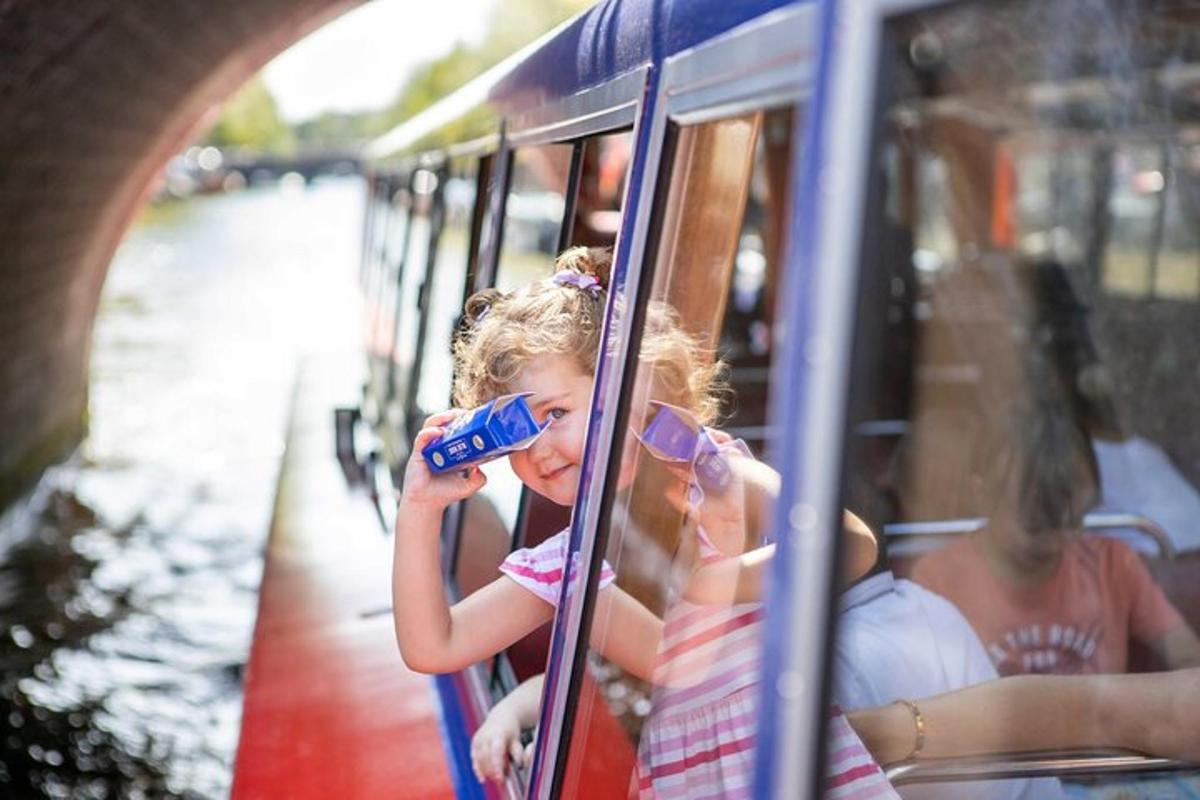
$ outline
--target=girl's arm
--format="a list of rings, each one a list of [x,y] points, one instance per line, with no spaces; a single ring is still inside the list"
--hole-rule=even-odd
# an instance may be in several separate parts
[[[693,603],[710,605],[758,602],[762,599],[765,571],[775,554],[776,544],[771,544],[750,551],[738,557],[724,559],[697,569],[688,580],[684,595],[687,600]]]
[[[642,680],[651,681],[662,636],[663,622],[635,598],[616,585],[609,585],[598,591],[592,627],[591,645],[611,661]]]
[[[532,728],[537,724],[540,700],[545,674],[540,674],[525,681],[492,708],[483,723],[472,738],[471,747],[472,764],[477,777],[481,782],[486,779],[501,781],[507,775],[509,761],[520,763],[524,761],[524,749],[521,742],[521,730]]]
[[[762,597],[766,570],[775,553],[775,545],[771,544],[750,551],[736,558],[729,558],[699,568],[688,581],[684,596],[691,602],[709,604],[758,602]],[[849,511],[843,511],[842,548],[839,579],[843,590],[871,570],[878,556],[878,548],[874,535],[863,521]]]
[[[1058,676],[1035,675],[1004,678],[917,701],[926,727],[925,743],[918,758],[960,757],[995,753],[1114,747],[1188,761],[1200,761],[1200,693],[1200,668],[1173,672],[1121,675]],[[905,758],[913,749],[916,734],[914,715],[902,703],[848,713],[849,721],[879,764],[890,764]]]
[[[396,635],[404,661],[413,670],[426,673],[443,673],[457,671],[500,652],[553,617],[554,608],[506,576],[500,577],[450,607],[446,601],[444,584],[437,568],[437,551],[433,552],[432,569],[409,568],[419,561],[398,544],[394,573],[393,598]]]
[[[456,416],[456,411],[431,416],[415,439],[405,475],[404,490],[397,510],[392,589],[395,632],[402,656],[412,670],[430,673],[455,671],[498,652],[552,617],[553,608],[506,577],[501,577],[449,608],[440,568],[440,530],[443,510],[450,504],[476,493],[487,481],[477,468],[466,474],[433,475],[429,470],[419,452],[443,433],[442,427]]]

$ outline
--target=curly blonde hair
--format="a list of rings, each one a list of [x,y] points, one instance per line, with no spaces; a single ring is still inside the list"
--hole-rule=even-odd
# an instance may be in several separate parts
[[[612,260],[610,248],[574,247],[562,253],[555,261],[556,272],[572,272],[597,279],[599,289],[583,289],[547,278],[508,293],[489,288],[475,294],[466,302],[463,327],[454,344],[455,379],[454,402],[459,408],[473,408],[509,391],[524,368],[536,357],[554,354],[572,356],[583,373],[594,376],[602,342],[603,319]],[[703,425],[714,422],[719,413],[718,379],[724,365],[681,327],[678,313],[666,303],[651,301],[647,307],[640,353],[641,364],[654,368],[655,383],[669,393],[667,401],[691,410]]]

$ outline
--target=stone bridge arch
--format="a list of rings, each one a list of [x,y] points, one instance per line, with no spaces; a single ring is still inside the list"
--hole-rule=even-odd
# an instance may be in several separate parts
[[[69,454],[85,432],[90,344],[100,291],[113,253],[163,163],[208,124],[215,106],[288,45],[361,1],[349,0],[0,0],[0,247],[0,510],[33,482],[47,466]]]

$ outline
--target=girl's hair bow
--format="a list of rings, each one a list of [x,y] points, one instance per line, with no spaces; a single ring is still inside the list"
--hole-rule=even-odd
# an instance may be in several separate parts
[[[581,273],[570,270],[564,270],[557,272],[551,280],[556,284],[564,286],[572,286],[588,293],[597,298],[603,289],[598,279],[593,275]]]

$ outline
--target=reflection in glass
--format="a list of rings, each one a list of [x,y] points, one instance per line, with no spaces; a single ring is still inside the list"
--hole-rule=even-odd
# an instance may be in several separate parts
[[[425,329],[415,398],[419,416],[431,414],[449,405],[452,375],[451,345],[456,324],[461,315],[469,262],[469,249],[471,241],[471,219],[476,203],[476,173],[479,167],[479,158],[456,159],[451,165],[442,188],[443,222],[438,239],[435,259],[431,274],[432,283],[428,291],[427,309],[423,323]]]
[[[677,131],[670,197],[660,215],[652,297],[646,308],[629,405],[628,431],[618,444],[623,456],[607,539],[607,554],[619,587],[663,619],[659,640],[632,643],[653,666],[649,682],[625,672],[601,656],[627,635],[598,610],[592,624],[588,674],[581,684],[564,787],[566,796],[587,786],[605,796],[700,796],[748,790],[752,770],[762,608],[755,593],[740,599],[708,567],[736,566],[734,558],[760,545],[771,495],[769,469],[741,454],[730,439],[743,434],[751,444],[761,443],[765,421],[771,302],[777,277],[790,145],[790,111],[746,115]],[[684,409],[677,413],[717,427],[711,434],[731,468],[727,482],[701,480],[694,468],[663,457],[663,447],[642,444],[662,422],[663,402]],[[717,358],[728,358],[730,391],[719,391],[708,383]],[[613,739],[614,726],[626,732],[626,746]],[[727,434],[720,424],[733,418],[738,422]],[[690,427],[677,426],[684,440]]]
[[[1200,436],[1193,422],[1200,408],[1200,358],[1200,271],[1192,151],[1200,117],[1181,97],[1197,89],[1194,52],[1180,48],[1174,12],[1159,7],[1089,2],[958,3],[898,18],[887,27],[880,121],[866,211],[845,497],[876,532],[888,532],[884,563],[844,597],[837,642],[837,700],[849,709],[940,693],[1006,673],[1082,674],[1177,668],[1200,662],[1200,598],[1182,587],[1195,584],[1200,550]],[[905,797],[1059,796],[1057,783],[1018,783],[970,787],[908,786]],[[1107,788],[1069,785],[1070,794],[1106,796]]]
[[[552,144],[518,149],[512,155],[511,172],[503,222],[503,231],[495,287],[507,291],[522,286],[547,274],[558,249],[567,203],[566,199],[572,161],[573,144]]]

